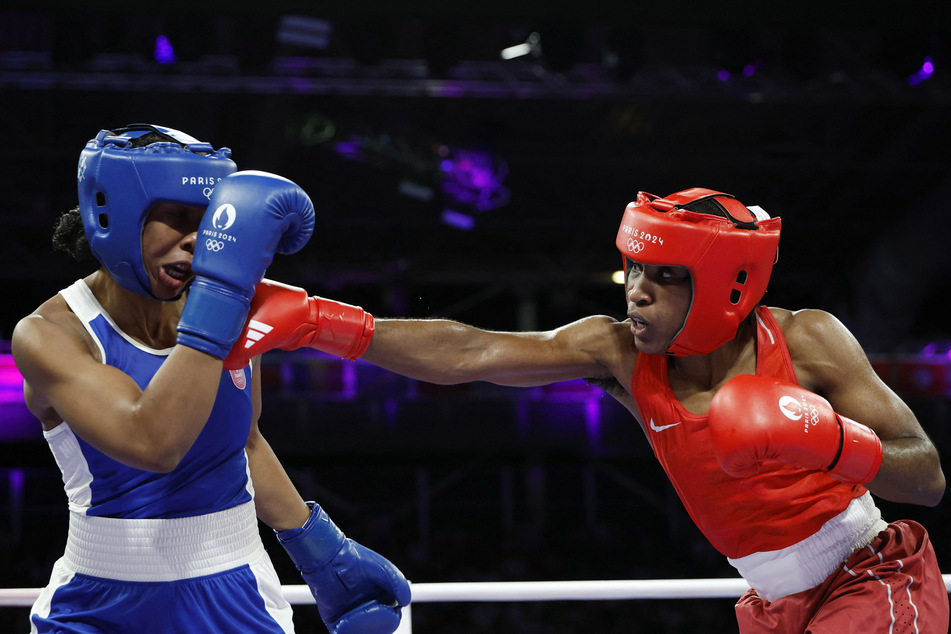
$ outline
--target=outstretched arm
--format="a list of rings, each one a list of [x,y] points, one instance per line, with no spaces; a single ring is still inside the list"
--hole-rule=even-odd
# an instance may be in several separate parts
[[[530,386],[588,377],[610,375],[609,369],[617,357],[618,338],[630,331],[608,317],[598,316],[583,319],[554,330],[542,332],[504,332],[488,331],[450,320],[377,320],[375,334],[363,358],[379,366],[416,379],[439,384],[449,384],[473,381],[483,381],[512,386]]]
[[[309,295],[305,289],[265,280],[257,288],[243,333],[225,361],[225,369],[245,367],[249,359],[275,348],[287,350],[309,347],[349,359],[362,358],[381,367],[420,380],[441,384],[448,384],[481,380],[512,386],[531,386],[587,377],[602,378],[613,376],[623,381],[630,381],[634,354],[630,326],[606,316],[588,317],[554,330],[543,332],[493,332],[449,320],[377,319],[359,307]]]
[[[830,314],[821,311],[809,310],[790,314],[783,326],[800,384],[804,387],[825,397],[837,412],[871,428],[882,442],[882,463],[877,475],[867,486],[874,494],[887,500],[933,506],[939,504],[945,489],[945,480],[937,450],[906,403],[886,385],[874,371],[859,343],[843,324]]]

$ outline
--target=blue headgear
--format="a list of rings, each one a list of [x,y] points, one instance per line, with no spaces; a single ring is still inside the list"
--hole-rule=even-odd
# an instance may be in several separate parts
[[[103,130],[88,142],[80,157],[77,178],[80,210],[87,238],[94,255],[122,287],[152,297],[151,286],[142,261],[141,235],[148,212],[156,203],[165,202],[205,208],[216,182],[238,170],[227,147],[215,151],[210,143],[199,141],[180,131],[157,125],[134,124],[114,130]]]

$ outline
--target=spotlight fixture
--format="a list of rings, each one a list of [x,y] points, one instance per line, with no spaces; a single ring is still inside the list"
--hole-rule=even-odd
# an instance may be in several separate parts
[[[525,42],[503,49],[500,53],[501,59],[506,60],[513,59],[531,54],[536,57],[540,56],[541,46],[541,38],[539,32],[532,32],[528,37]]]

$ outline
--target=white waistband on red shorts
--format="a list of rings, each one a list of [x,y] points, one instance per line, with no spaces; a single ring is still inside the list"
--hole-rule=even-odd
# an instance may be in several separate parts
[[[125,581],[151,582],[172,581],[217,573],[254,562],[264,554],[253,501],[211,514],[189,517],[165,519],[119,519],[70,513],[69,531],[64,558],[65,564],[76,573]]]
[[[870,494],[870,492],[852,500],[846,510],[829,520],[813,535],[791,546],[779,550],[759,552],[729,561],[760,596],[769,602],[819,585],[843,563],[854,551],[867,545],[887,526]]]

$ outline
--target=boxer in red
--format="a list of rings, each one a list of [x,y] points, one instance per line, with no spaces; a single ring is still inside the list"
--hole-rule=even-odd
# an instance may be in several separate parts
[[[447,384],[478,380],[513,386],[531,386],[585,377],[603,387],[632,412],[695,523],[752,587],[735,606],[741,632],[843,633],[909,632],[947,633],[949,620],[948,597],[926,529],[912,521],[885,522],[871,494],[891,501],[934,506],[941,500],[946,486],[937,451],[909,407],[877,377],[857,340],[832,314],[817,310],[792,311],[760,305],[777,258],[781,221],[726,194],[697,187],[662,198],[642,192],[626,209],[615,241],[626,263],[627,320],[595,315],[548,332],[491,332],[448,320],[376,320],[359,308],[308,296],[306,292],[264,281],[255,295],[250,317],[271,327],[266,336],[235,347],[224,367],[244,365],[248,358],[271,348],[315,347],[351,359],[358,357],[398,373],[429,382]]]

